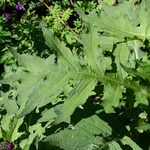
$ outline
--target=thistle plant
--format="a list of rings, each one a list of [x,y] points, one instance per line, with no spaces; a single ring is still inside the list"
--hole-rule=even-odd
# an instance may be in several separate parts
[[[0,150],[13,150],[14,146],[15,145],[11,142],[9,141],[5,141],[1,143],[0,146]]]
[[[150,54],[149,50],[150,44],[150,23],[149,19],[150,11],[150,5],[149,0],[144,0],[140,3],[135,0],[123,1],[117,5],[109,5],[102,2],[100,14],[95,11],[86,13],[79,8],[75,10],[82,19],[84,23],[85,32],[80,35],[74,36],[78,43],[81,47],[82,53],[78,54],[63,41],[59,39],[45,22],[41,21],[39,27],[43,33],[43,37],[45,38],[45,43],[51,52],[48,57],[44,58],[26,53],[20,54],[13,46],[11,53],[16,61],[15,68],[11,71],[6,66],[4,77],[0,82],[2,91],[1,105],[1,115],[0,134],[3,139],[17,144],[18,148],[25,150],[32,149],[37,149],[46,150],[53,149],[76,150],[91,150],[106,149],[110,150],[114,149],[121,150],[131,149],[136,150],[149,149],[150,143],[145,138],[143,143],[143,137],[148,137],[150,128],[149,109],[150,62],[149,58]],[[6,91],[6,85],[8,86]]]

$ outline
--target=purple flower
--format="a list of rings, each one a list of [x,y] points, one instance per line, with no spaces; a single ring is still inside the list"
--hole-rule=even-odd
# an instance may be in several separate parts
[[[0,150],[13,150],[14,146],[15,145],[11,142],[9,141],[5,141],[1,143],[0,146]]]
[[[15,7],[16,7],[17,10],[25,10],[24,4],[22,2],[18,2]]]
[[[14,146],[14,144],[12,142],[6,141],[6,144],[7,150],[13,150]]]
[[[6,23],[9,19],[9,13],[3,13],[3,18],[4,16]]]

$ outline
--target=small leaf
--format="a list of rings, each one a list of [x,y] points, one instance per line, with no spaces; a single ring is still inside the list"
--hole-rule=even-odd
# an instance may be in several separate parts
[[[9,99],[7,94],[2,94],[3,98],[4,106],[8,114],[16,114],[18,110],[18,106],[15,100],[13,100]]]
[[[121,140],[122,144],[124,145],[128,145],[134,150],[142,150],[132,139],[126,136],[124,136]]]
[[[53,121],[54,119],[57,115],[54,110],[53,108],[52,108],[48,110],[44,110],[42,113],[42,117],[38,120],[38,122],[42,122]]]
[[[78,84],[72,92],[68,98],[64,103],[63,105],[62,103],[62,107],[60,111],[60,112],[56,118],[54,123],[57,124],[64,121],[68,119],[75,109],[77,107],[85,103],[87,99],[90,95],[91,94],[92,94],[91,92],[95,87],[97,83],[97,81],[93,78],[85,77],[87,78],[81,79],[83,80],[79,83]]]
[[[4,115],[1,121],[1,125],[2,129],[6,131],[7,132],[9,132],[10,128],[10,125],[12,118],[13,120],[14,114],[7,114],[5,115]]]
[[[19,129],[19,128],[23,122],[24,118],[20,118],[19,120],[18,118],[16,125],[15,123],[15,128],[13,130],[11,137],[11,141],[13,141],[13,142],[19,138],[23,133],[18,131]]]
[[[135,128],[140,131],[142,130],[145,131],[150,131],[150,124],[146,123],[143,124]]]
[[[88,118],[84,119],[83,119],[74,127],[76,128],[80,128],[85,130],[95,135],[99,135],[101,134],[105,137],[110,136],[112,134],[112,130],[110,126],[104,121],[97,116],[95,115],[92,116]]]
[[[109,150],[122,150],[122,149],[118,143],[115,141],[113,141],[108,144]]]
[[[119,106],[120,101],[122,97],[122,93],[126,90],[125,89],[123,86],[113,85],[112,85],[108,83],[106,84],[104,84],[104,94],[102,100],[103,98],[102,106],[103,106],[106,113],[112,113],[114,112],[114,108]]]
[[[121,64],[127,67],[132,68],[135,66],[135,62],[131,59],[133,58],[130,58],[131,55],[130,50],[126,43],[121,43],[117,45],[116,50],[115,48],[113,55],[114,53],[115,58],[115,62],[117,67],[118,75],[119,73],[120,77],[124,79],[124,78],[128,76],[128,73],[122,68],[120,64]]]
[[[140,104],[147,105],[149,104],[147,96],[148,96],[147,90],[143,88],[144,89],[142,89],[139,91],[135,91],[135,98],[136,102],[134,103],[134,107],[136,107]]]

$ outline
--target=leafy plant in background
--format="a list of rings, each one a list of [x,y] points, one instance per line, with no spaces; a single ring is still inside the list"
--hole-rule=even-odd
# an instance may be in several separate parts
[[[37,1],[37,2],[25,0],[21,1],[15,1],[17,0],[10,1],[6,0],[8,1],[2,1],[1,9],[0,10],[3,15],[6,19],[7,23],[3,26],[5,31],[5,27],[6,27],[11,31],[12,35],[10,36],[11,42],[10,48],[11,47],[17,47],[18,51],[22,53],[23,52],[28,52],[33,54],[33,53],[42,57],[46,57],[51,53],[45,46],[43,50],[41,46],[36,46],[40,43],[36,44],[38,38],[42,36],[42,32],[41,34],[37,34],[37,32],[40,32],[38,28],[38,26],[41,16],[43,16],[49,28],[65,42],[71,46],[69,47],[75,47],[75,45],[77,50],[76,41],[74,38],[74,34],[80,35],[79,34],[83,32],[83,26],[81,21],[73,9],[73,7],[70,1],[61,1],[51,2]],[[92,1],[88,1],[84,2],[76,1],[74,4],[81,8],[83,10],[88,12],[96,8],[97,10],[100,5],[98,5]],[[42,39],[40,45],[43,45],[43,41]],[[9,48],[6,48],[5,51]],[[72,32],[69,31],[71,30]]]
[[[141,3],[135,0],[131,1],[125,1],[116,6],[112,6],[102,3],[102,10],[99,15],[93,11],[86,16],[80,9],[76,10],[85,23],[86,28],[83,34],[76,38],[82,46],[83,55],[78,55],[69,49],[64,42],[57,39],[49,29],[49,24],[41,23],[42,30],[47,44],[54,53],[45,59],[27,54],[19,54],[13,49],[11,50],[14,57],[19,65],[10,73],[6,72],[3,80],[1,80],[2,87],[1,107],[1,130],[0,134],[4,140],[13,142],[17,149],[56,149],[73,150],[77,149],[81,150],[88,149],[92,150],[99,149],[130,149],[137,150],[149,148],[149,141],[143,138],[149,136],[149,71],[150,67],[149,54],[149,20],[148,18],[150,13],[148,0],[143,0]]]

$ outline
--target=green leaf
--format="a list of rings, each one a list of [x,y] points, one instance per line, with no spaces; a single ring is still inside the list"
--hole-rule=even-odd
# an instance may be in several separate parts
[[[42,112],[42,116],[38,121],[38,122],[42,122],[53,121],[54,119],[57,115],[52,107],[51,109],[47,110],[47,109]]]
[[[134,70],[127,67],[122,64],[120,64],[123,69],[130,75],[132,76],[136,76],[137,74],[138,73]]]
[[[83,129],[84,130],[91,133],[91,134],[98,135],[102,134],[104,137],[110,136],[112,134],[112,130],[110,126],[104,121],[96,115],[94,115],[88,118],[84,119],[82,119],[76,126],[75,124],[75,128]]]
[[[119,5],[118,6],[112,6],[105,3],[102,4],[102,10],[99,18],[96,14],[95,15],[92,11],[89,15],[86,15],[78,9],[78,12],[82,19],[88,23],[92,24],[98,28],[99,28],[99,31],[102,31],[108,33],[113,36],[122,38],[127,37],[132,38],[137,37],[144,40],[146,39],[150,39],[150,27],[149,29],[150,22],[148,19],[148,17],[150,13],[149,9],[147,9],[146,4],[147,6],[148,2],[144,0],[139,7],[136,8],[135,4],[136,0],[131,0],[133,1],[125,1]]]
[[[143,124],[135,128],[140,131],[142,130],[143,131],[150,131],[150,124],[146,123]]]
[[[100,44],[102,43],[99,43],[103,41],[99,38],[98,33],[95,27],[91,25],[88,26],[88,30],[89,30],[87,34],[82,35],[82,43],[84,47],[84,55],[85,59],[87,62],[89,66],[91,66],[92,71],[102,73],[100,74],[104,74],[106,70],[111,69],[111,65],[112,61],[111,61],[110,57],[104,57],[102,53],[103,52],[100,48],[99,50],[99,44]],[[108,39],[105,39],[105,43],[107,40]],[[101,41],[99,41],[100,39]]]
[[[41,125],[39,122],[38,124],[32,125],[34,126],[29,126],[29,130],[30,134],[28,138],[27,139],[23,139],[20,144],[20,147],[24,150],[29,150],[31,145],[37,136],[38,137],[40,141],[41,140],[44,138],[43,132],[44,134],[45,130]]]
[[[115,1],[115,0],[104,0],[104,2],[110,5],[111,5],[116,2]]]
[[[46,136],[42,135],[45,133],[45,129],[42,127],[41,123],[36,123],[38,124],[34,124],[34,125],[29,127],[29,131],[31,134],[35,134],[41,137],[42,138]]]
[[[150,61],[146,61],[148,62],[142,62],[144,63],[141,62],[139,67],[137,69],[136,75],[141,77],[145,79],[148,79],[149,81],[150,77]]]
[[[52,146],[58,146],[62,149],[69,150],[85,150],[89,149],[90,150],[96,149],[100,146],[97,146],[103,143],[103,139],[99,138],[96,138],[90,134],[83,130],[79,130],[73,129],[75,130],[66,129],[60,132],[47,137],[47,138],[43,141],[49,143],[50,147],[49,148]]]
[[[49,56],[47,59],[43,59],[37,56],[33,56],[28,54],[23,54],[21,55],[14,51],[12,51],[13,55],[17,60],[19,64],[20,65],[22,66],[29,71],[35,74],[37,74],[37,76],[42,76],[44,73],[44,75],[49,74],[50,70],[55,69],[53,65],[51,64],[54,64],[55,60],[54,61],[55,57],[54,55]]]
[[[116,84],[111,84],[108,82],[109,83],[105,83],[104,86],[104,90],[103,94],[104,92],[102,99],[103,100],[102,104],[106,113],[112,113],[114,112],[114,108],[118,106],[119,106],[120,101],[122,97],[122,93],[126,91],[125,90],[124,86],[120,86]]]
[[[122,149],[118,143],[115,141],[113,141],[108,144],[109,150],[122,150]]]
[[[68,98],[64,103],[60,111],[61,111],[59,115],[58,113],[58,117],[56,117],[55,124],[59,123],[68,119],[75,109],[77,107],[85,103],[88,97],[92,94],[91,91],[95,88],[97,81],[92,78],[86,77],[88,78],[83,79],[79,84],[80,85],[77,85]]]
[[[119,145],[121,140],[123,145],[128,145],[133,149],[138,150],[142,150],[136,143],[129,138],[130,137],[125,136],[121,139],[112,139],[112,136],[111,138],[111,142],[109,139],[108,141],[106,140],[107,138],[108,140],[112,133],[112,130],[110,126],[104,121],[97,116],[95,115],[94,115],[90,117],[82,120],[70,129],[65,129],[60,131],[60,132],[50,135],[43,140],[43,142],[45,142],[49,144],[49,148],[52,146],[57,146],[61,148],[61,149],[70,150],[77,150],[75,149],[84,150],[88,149],[91,150],[105,149],[116,150],[122,150],[121,146]],[[103,137],[100,136],[102,135]]]
[[[70,67],[76,70],[79,70],[80,68],[80,66],[78,62],[77,56],[73,55],[73,54],[70,50],[70,49],[66,47],[64,43],[60,41],[55,37],[53,35],[48,29],[43,26],[45,26],[43,21],[42,23],[41,21],[41,25],[43,32],[44,36],[46,40],[46,42],[48,45],[49,46],[53,49],[58,53],[58,57],[60,56],[61,61],[68,64]]]
[[[43,84],[40,85],[36,90],[37,91],[34,91],[30,97],[30,99],[28,100],[24,109],[20,115],[17,117],[21,117],[32,111],[32,110],[38,106],[39,107],[41,107],[49,103],[50,103],[50,99],[51,101],[56,98],[57,98],[58,95],[63,91],[63,87],[66,83],[68,80],[70,76],[70,74],[69,73],[65,73],[59,72],[61,73],[57,73],[53,79],[51,79],[51,76],[44,81]]]
[[[122,144],[124,145],[128,145],[134,150],[142,150],[132,139],[126,136],[124,136],[121,140]]]
[[[147,87],[145,87],[141,86],[138,90],[135,90],[135,98],[136,102],[134,103],[134,107],[136,107],[140,104],[148,105],[149,104],[148,100],[147,96],[148,98],[148,91]],[[121,64],[121,65],[124,69],[125,70],[132,76],[139,76],[143,77],[146,76],[147,78],[147,75],[142,75],[136,71],[132,69],[127,68],[127,67]],[[139,82],[137,82],[138,84],[139,86]]]
[[[102,36],[102,35],[98,37],[98,43],[100,47],[102,50],[102,51],[107,50],[108,50],[112,51],[114,44],[116,44],[121,41],[122,40],[117,38],[110,36]],[[123,42],[125,40],[123,39],[122,39]]]
[[[7,94],[2,94],[3,98],[4,106],[7,112],[7,114],[16,114],[18,110],[18,106],[15,100],[13,100],[9,99]]]
[[[147,89],[142,88],[140,91],[136,91],[135,94],[135,98],[136,102],[134,103],[134,107],[136,107],[140,104],[148,105],[149,104],[147,96],[148,96]]]
[[[131,69],[127,67],[122,64],[121,65],[124,70],[132,76],[138,76],[144,79],[149,80],[150,76],[150,70],[149,72],[150,68],[150,64],[149,59],[147,62],[143,62],[139,61],[138,63],[139,65],[137,69],[135,70]]]
[[[99,69],[101,72],[100,67],[98,64],[98,59],[96,58],[101,57],[98,54],[98,34],[94,27],[93,26],[89,26],[88,30],[89,30],[88,34],[82,35],[82,42],[84,43],[82,43],[84,46],[84,53],[85,59],[86,59],[88,63],[94,71],[98,71]]]
[[[138,60],[142,59],[144,55],[145,55],[147,54],[141,51],[141,46],[142,48],[143,44],[141,41],[137,40],[131,40],[133,41],[128,41],[127,44],[130,49],[130,57],[132,58],[129,58],[133,61],[134,60]]]
[[[11,141],[13,142],[19,138],[23,133],[24,132],[19,132],[19,130],[18,132],[19,128],[23,122],[24,120],[24,118],[19,118],[21,119],[18,119],[16,123],[12,133],[11,134]]]
[[[102,147],[107,145],[108,144],[104,142],[106,141],[101,137],[95,135],[102,134],[105,136],[111,135],[112,130],[111,129],[106,122],[105,122],[98,117],[99,116],[94,115],[94,116],[88,118],[81,121],[71,129],[67,129],[63,130],[58,133],[53,134],[45,138],[44,141],[45,142],[49,143],[49,146],[58,146],[63,149],[68,150],[76,150],[76,149],[80,150],[84,150],[88,149],[90,150],[97,149],[102,146]]]
[[[128,77],[128,73],[122,68],[120,64],[124,64],[122,65],[126,66],[130,68],[134,68],[135,64],[135,62],[134,62],[132,57],[131,59],[131,54],[130,50],[131,51],[126,43],[121,43],[117,45],[116,50],[115,48],[113,55],[114,53],[115,58],[115,62],[117,67],[118,75],[119,73],[120,77],[124,79],[127,75]]]
[[[1,128],[7,132],[9,132],[11,120],[13,119],[14,115],[15,114],[8,114],[4,115],[1,121]]]

